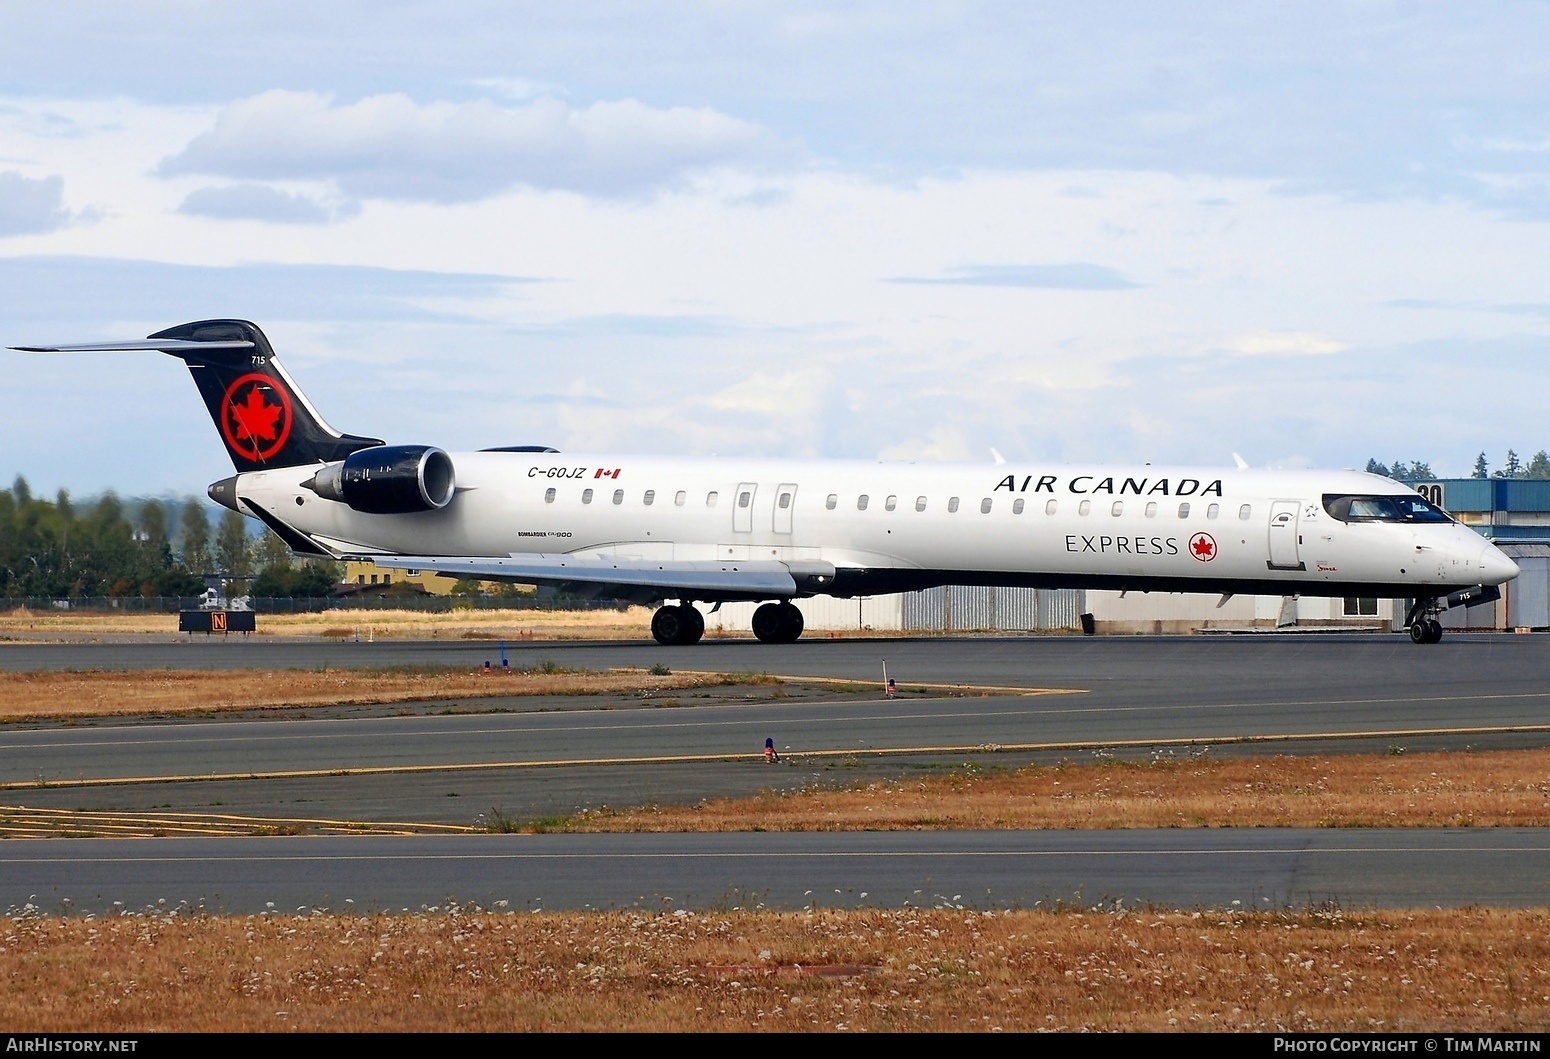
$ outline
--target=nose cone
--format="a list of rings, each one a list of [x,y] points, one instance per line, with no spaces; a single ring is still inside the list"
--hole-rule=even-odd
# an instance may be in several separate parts
[[[1495,546],[1488,544],[1482,552],[1479,561],[1482,583],[1486,585],[1498,585],[1517,577],[1520,571],[1518,565]]]

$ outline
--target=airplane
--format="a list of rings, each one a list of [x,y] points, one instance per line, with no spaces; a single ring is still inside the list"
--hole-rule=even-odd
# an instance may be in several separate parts
[[[889,594],[950,584],[1214,593],[1409,598],[1406,628],[1415,643],[1439,643],[1443,610],[1492,601],[1520,570],[1509,557],[1410,488],[1365,472],[1194,467],[870,462],[857,460],[701,459],[563,453],[547,446],[516,445],[453,453],[427,444],[395,444],[330,428],[280,364],[265,334],[248,320],[222,319],[189,322],[134,341],[11,348],[28,352],[160,351],[186,363],[238,473],[208,486],[211,499],[265,524],[297,554],[485,580],[546,585],[655,606],[651,634],[662,645],[695,644],[705,632],[702,605],[756,601],[751,631],[765,643],[793,643],[804,631],[797,597]]]

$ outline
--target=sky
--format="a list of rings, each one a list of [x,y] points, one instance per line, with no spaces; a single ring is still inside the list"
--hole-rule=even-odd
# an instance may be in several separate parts
[[[9,2],[0,6],[0,346],[134,338],[189,320],[231,316],[255,321],[326,419],[348,432],[450,449],[537,443],[577,452],[927,460],[1087,461],[1342,467],[1421,458],[1446,475],[1550,446],[1544,396],[1550,388],[1550,5],[1542,3],[875,3],[149,2]],[[158,354],[33,355],[1,351],[0,478],[22,472],[39,492],[194,493],[232,470],[180,362]]]

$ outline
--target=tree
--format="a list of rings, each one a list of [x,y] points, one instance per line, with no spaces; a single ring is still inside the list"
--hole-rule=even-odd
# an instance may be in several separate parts
[[[292,556],[289,548],[273,531],[266,528],[256,547],[254,565],[260,570],[266,570],[272,567],[287,570],[292,567]]]
[[[264,568],[251,582],[250,593],[259,597],[330,597],[336,594],[341,571],[338,564],[324,560],[303,563],[295,567],[272,565]]]
[[[1509,449],[1506,456],[1504,467],[1495,473],[1495,477],[1502,478],[1518,478],[1523,476],[1523,470],[1520,459],[1513,449]]]
[[[1367,462],[1365,470],[1369,473],[1391,478],[1398,481],[1409,483],[1431,480],[1435,476],[1428,462],[1418,460],[1408,463],[1403,460],[1397,460],[1391,465],[1386,465],[1371,458]]]
[[[1535,479],[1550,479],[1550,454],[1542,449],[1533,456],[1524,473],[1525,477]]]
[[[168,537],[166,510],[159,501],[153,499],[144,501],[136,518],[138,532],[142,540],[153,545],[159,545],[166,542]]]
[[[211,570],[210,539],[210,527],[204,507],[198,500],[190,500],[184,505],[180,521],[181,543],[181,554],[184,567],[196,575]]]
[[[247,533],[247,518],[234,511],[229,511],[222,517],[216,536],[216,558],[223,577],[230,582],[244,582],[251,572],[252,548]],[[228,587],[228,593],[234,591],[234,587]]]
[[[1423,461],[1417,460],[1407,465],[1402,461],[1396,461],[1393,466],[1391,476],[1398,481],[1412,484],[1416,482],[1432,480],[1434,476],[1429,464]]]
[[[1482,451],[1477,457],[1474,466],[1472,477],[1478,479],[1483,479],[1489,477],[1488,466],[1485,453]]]

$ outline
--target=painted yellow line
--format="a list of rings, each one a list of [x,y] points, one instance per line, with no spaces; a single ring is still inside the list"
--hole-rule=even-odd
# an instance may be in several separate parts
[[[27,814],[39,817],[57,817],[79,820],[83,819],[117,821],[125,820],[182,823],[190,822],[227,822],[239,826],[269,826],[306,825],[347,828],[370,827],[443,831],[451,833],[479,832],[483,829],[468,826],[437,823],[410,823],[394,821],[347,821],[324,818],[280,818],[211,813],[167,812],[145,814],[126,811],[88,810],[73,810],[42,807],[0,805],[0,819],[13,815]]]
[[[896,682],[899,688],[922,688],[960,692],[988,693],[997,692],[1023,696],[1059,695],[1066,694],[1086,694],[1091,689],[1081,688],[1060,688],[984,685],[957,683],[930,683],[910,680]],[[761,674],[775,680],[792,683],[816,683],[854,686],[873,689],[879,692],[884,691],[883,682],[879,679],[864,679],[805,675]],[[730,674],[707,671],[678,670],[674,673],[691,676],[724,677]]]
[[[132,837],[150,834],[167,834],[221,836],[251,835],[257,830],[291,827],[311,826],[327,832],[408,835],[428,833],[479,833],[484,829],[462,825],[431,824],[427,825],[312,819],[245,817],[226,814],[201,815],[188,813],[145,815],[126,812],[81,811],[5,806],[0,808],[0,835],[65,834],[105,834]]]
[[[1021,743],[992,743],[891,747],[857,747],[787,751],[781,757],[794,761],[854,757],[879,757],[930,754],[961,754],[1244,745],[1305,741],[1320,741],[1550,732],[1550,724],[1322,732]],[[144,785],[177,783],[474,772],[565,767],[760,762],[763,753],[702,754],[386,766],[348,767],[284,771],[38,780],[0,783],[0,790],[10,791]],[[407,824],[403,827],[436,826]]]

